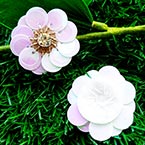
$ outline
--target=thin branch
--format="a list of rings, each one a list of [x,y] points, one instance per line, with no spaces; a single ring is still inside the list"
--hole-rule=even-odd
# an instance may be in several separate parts
[[[98,38],[102,38],[109,37],[113,35],[118,35],[127,34],[131,34],[141,32],[145,32],[145,25],[140,25],[142,26],[127,27],[108,27],[108,30],[104,32],[96,32],[80,35],[78,35],[77,38],[79,40],[89,40]]]
[[[0,46],[0,51],[10,50],[8,49],[10,49],[10,45],[2,45],[4,46]]]
[[[102,32],[96,32],[80,35],[78,35],[77,38],[79,40],[89,40],[101,38],[109,37],[113,35],[131,34],[141,32],[145,32],[145,25],[136,26],[132,27],[109,27],[105,24],[100,22],[93,22],[92,26],[93,26],[95,29],[97,25],[97,29],[102,30],[104,31]],[[3,45],[5,46],[0,46],[0,51],[8,50],[10,49],[10,45]]]

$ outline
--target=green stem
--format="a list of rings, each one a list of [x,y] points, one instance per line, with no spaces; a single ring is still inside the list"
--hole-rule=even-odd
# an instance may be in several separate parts
[[[101,22],[93,21],[92,23],[92,27],[98,30],[103,31],[107,31],[109,27],[108,26],[107,24]]]
[[[99,30],[104,31],[102,32],[96,32],[80,35],[78,35],[77,38],[79,40],[88,40],[102,38],[109,37],[115,35],[129,34],[141,32],[145,32],[145,25],[136,26],[132,27],[108,27],[105,23],[97,22],[93,21],[92,26],[93,27]],[[10,49],[10,45],[3,45],[5,46],[0,46],[0,51],[8,50]]]
[[[145,32],[145,25],[139,25],[141,26],[127,27],[108,27],[107,31],[103,32],[96,32],[80,35],[78,35],[77,38],[79,40],[88,40],[92,39],[101,38],[109,37],[113,35],[118,35],[127,34],[131,34],[141,32]]]
[[[0,46],[0,51],[9,50],[10,49],[10,45],[2,45],[4,46]]]

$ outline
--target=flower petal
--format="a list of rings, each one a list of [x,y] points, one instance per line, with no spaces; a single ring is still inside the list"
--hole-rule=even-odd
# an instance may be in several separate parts
[[[32,71],[34,74],[41,75],[45,73],[46,71],[42,66],[41,64],[39,67]]]
[[[109,74],[109,75],[112,74],[120,74],[120,73],[117,68],[113,67],[115,66],[108,66],[110,65],[102,67],[99,71],[100,73]]]
[[[70,106],[67,113],[68,120],[74,125],[79,126],[81,126],[87,123],[88,121],[84,118],[83,118],[79,112],[77,105],[78,104],[74,104]]]
[[[95,70],[90,70],[92,71],[88,71],[87,74],[93,79],[94,79],[98,78],[99,74],[99,72]]]
[[[25,15],[23,16],[19,19],[17,26],[18,24],[18,26],[22,25],[26,25],[27,26],[25,19]]]
[[[54,50],[53,48],[50,54],[50,60],[52,63],[53,64],[59,67],[63,67],[69,64],[72,58],[62,56],[57,49],[54,48]]]
[[[124,105],[125,108],[126,106],[128,110],[133,113],[134,112],[135,112],[136,105],[134,101],[131,102],[131,103]]]
[[[129,108],[131,107],[127,105],[125,106],[124,106],[121,112],[118,116],[113,122],[113,126],[118,129],[122,129],[120,130],[127,129],[133,122],[133,111],[132,113],[133,109]]]
[[[118,129],[113,127],[113,129],[112,136],[116,136],[120,134],[122,131],[123,130]]]
[[[46,71],[51,72],[57,72],[62,68],[57,66],[56,66],[51,63],[49,54],[45,53],[47,54],[43,55],[42,60],[42,66]]]
[[[28,37],[24,35],[20,34],[18,35],[17,35],[14,37],[13,38],[10,43],[10,48],[13,54],[17,56],[19,55],[22,50],[26,47],[30,46],[31,43]]]
[[[29,47],[30,48],[26,48],[22,50],[19,56],[19,62],[22,67],[28,70],[34,70],[40,66],[41,58],[40,54],[33,48]]]
[[[11,35],[12,38],[17,35],[20,34],[21,34],[25,35],[29,37],[33,37],[33,33],[32,29],[25,25],[22,25],[15,27],[12,32]]]
[[[70,42],[74,40],[77,35],[77,31],[78,33],[76,25],[72,22],[70,21],[68,21],[68,23],[66,27],[61,31],[57,33],[56,34],[56,39],[57,37],[58,41],[63,42]]]
[[[71,42],[69,43],[59,43],[57,44],[57,48],[62,55],[67,57],[71,57],[75,55],[79,52],[80,48],[80,44],[78,40],[76,39]]]
[[[78,125],[78,129],[82,131],[83,132],[89,132],[89,126],[90,122],[87,122],[85,125],[79,126]]]
[[[48,12],[48,24],[50,27],[50,29],[57,31],[59,31],[65,28],[66,24],[67,26],[68,19],[66,14],[63,10],[59,9],[52,9],[52,10]]]
[[[48,16],[45,10],[39,7],[34,7],[30,9],[29,9],[27,13],[26,14],[25,18],[27,25],[33,29],[37,29],[41,27],[41,28],[45,26],[46,25],[47,25],[48,20]]]
[[[112,135],[113,127],[111,123],[102,125],[98,124],[90,123],[89,128],[89,132],[90,134],[95,140],[102,141],[109,139]]]
[[[121,93],[117,94],[120,96],[118,97],[122,99],[124,104],[130,104],[128,103],[132,102],[136,95],[136,91],[134,86],[129,82],[127,81],[123,81],[125,82],[121,82],[119,85],[120,91],[119,92]]]
[[[112,80],[115,81],[124,81],[125,79],[124,78],[120,73],[117,68],[116,68],[112,66],[106,66],[102,67],[99,71],[100,74],[109,79],[111,79],[112,82]]]
[[[72,90],[75,95],[78,96],[79,93],[82,86],[83,86],[88,82],[90,78],[87,77],[89,76],[83,75],[75,79],[72,85]]]
[[[85,85],[86,86],[81,87],[81,91],[79,93],[77,100],[78,107],[81,114],[81,115],[89,121],[95,123],[99,124],[103,124],[111,122],[112,120],[116,118],[121,111],[122,107],[122,105],[119,100],[114,96],[116,96],[108,87],[106,91],[102,93],[101,91],[106,89],[103,85],[99,85],[101,84],[94,82],[93,84],[93,80],[90,79]],[[80,90],[80,87],[79,88]]]
[[[77,97],[73,92],[71,88],[67,96],[67,98],[70,104],[76,104],[77,100]]]

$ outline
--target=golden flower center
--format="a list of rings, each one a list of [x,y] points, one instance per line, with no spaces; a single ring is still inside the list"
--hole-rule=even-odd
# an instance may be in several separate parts
[[[50,27],[45,26],[45,27],[33,31],[34,35],[34,37],[32,38],[30,38],[31,43],[31,47],[32,47],[37,51],[43,55],[46,53],[50,53],[54,47],[55,49],[57,45],[57,41],[56,36],[54,31],[49,28]]]
[[[46,33],[43,33],[39,35],[37,41],[40,46],[45,47],[49,47],[51,44],[51,39],[50,35]]]

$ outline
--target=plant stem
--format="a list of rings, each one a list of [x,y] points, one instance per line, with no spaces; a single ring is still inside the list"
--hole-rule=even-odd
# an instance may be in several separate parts
[[[104,31],[102,32],[96,32],[80,35],[78,35],[77,38],[79,40],[90,40],[100,38],[111,37],[109,36],[116,35],[129,34],[141,32],[145,32],[145,25],[136,26],[132,27],[108,27],[105,23],[97,22],[93,21],[92,26],[92,27],[97,29],[100,30]],[[5,46],[0,46],[0,51],[8,50],[10,49],[10,45],[3,45]]]
[[[108,27],[107,31],[103,32],[96,32],[80,35],[78,35],[77,38],[79,40],[87,40],[99,38],[109,37],[113,35],[116,35],[129,34],[141,32],[145,32],[145,25],[139,25],[141,26],[127,27]]]
[[[108,26],[107,24],[101,22],[93,21],[92,23],[92,27],[98,30],[103,31],[107,31],[109,27]]]
[[[2,45],[4,46],[0,46],[0,51],[9,50],[10,49],[10,45]]]

